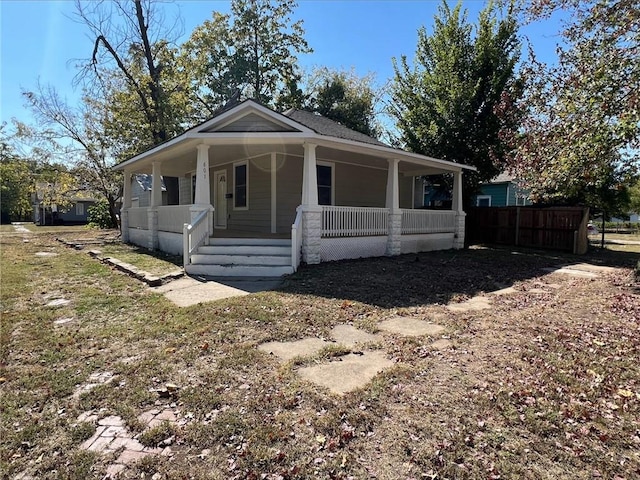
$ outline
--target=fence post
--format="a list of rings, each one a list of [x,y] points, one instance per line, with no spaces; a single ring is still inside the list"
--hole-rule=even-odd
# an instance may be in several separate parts
[[[515,236],[515,246],[518,246],[519,242],[519,238],[520,220],[520,207],[516,207],[516,215]]]

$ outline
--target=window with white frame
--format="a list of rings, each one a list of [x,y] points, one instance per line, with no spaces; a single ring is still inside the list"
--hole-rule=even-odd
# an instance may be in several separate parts
[[[84,203],[79,202],[77,203],[76,204],[76,216],[84,216],[85,212]]]
[[[244,161],[239,163],[234,164],[234,191],[233,189],[234,205],[234,209],[244,209],[248,208],[248,162]]]
[[[476,199],[476,206],[481,207],[490,207],[491,205],[491,196],[489,195],[478,195]]]
[[[317,174],[318,196],[318,205],[334,205],[334,173],[333,164],[329,163],[323,163],[317,162]]]

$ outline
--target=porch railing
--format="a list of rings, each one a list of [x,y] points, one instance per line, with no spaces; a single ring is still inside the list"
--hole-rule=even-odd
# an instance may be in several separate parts
[[[128,219],[128,224],[129,228],[148,229],[148,216],[146,207],[133,207],[127,209]]]
[[[158,216],[158,230],[166,232],[183,233],[184,224],[190,222],[190,209],[191,205],[172,205],[170,206],[161,206],[157,208]]]
[[[332,206],[322,206],[322,237],[342,237],[365,236],[387,235],[388,231],[388,208],[382,208],[356,207]]]
[[[292,223],[291,238],[291,257],[292,265],[295,272],[300,264],[301,259],[302,239],[303,238],[302,231],[302,206],[298,206],[296,210],[296,215],[293,225]]]
[[[208,218],[209,212],[208,210],[202,210],[191,224],[184,224],[183,229],[183,258],[184,266],[191,264],[190,258],[191,256],[209,235],[209,222]]]
[[[455,232],[455,227],[456,211],[451,211],[423,210],[417,209],[402,209],[402,234],[446,233],[451,233]]]

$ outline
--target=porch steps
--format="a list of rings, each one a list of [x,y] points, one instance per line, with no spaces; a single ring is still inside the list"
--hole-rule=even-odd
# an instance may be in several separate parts
[[[216,277],[277,277],[293,273],[293,268],[291,264],[291,241],[287,239],[224,238],[211,238],[208,246],[200,246],[197,251],[191,258],[192,263],[185,268],[188,274]]]

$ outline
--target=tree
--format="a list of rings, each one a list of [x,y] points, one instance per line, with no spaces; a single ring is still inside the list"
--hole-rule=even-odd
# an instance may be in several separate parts
[[[212,18],[196,28],[181,48],[180,61],[183,69],[192,73],[189,83],[192,100],[209,116],[233,98],[253,98],[265,105],[283,107],[298,105],[301,98],[298,84],[300,77],[297,67],[297,54],[312,52],[304,38],[303,21],[291,22],[291,16],[296,5],[295,0],[233,0],[231,6],[232,14],[227,16],[213,11]]]
[[[511,159],[511,166],[530,189],[533,197],[539,200],[589,205],[610,213],[625,209],[628,196],[626,189],[638,166],[638,149],[640,145],[640,69],[640,10],[634,0],[619,0],[611,2],[566,0],[538,0],[530,4],[528,12],[533,19],[545,18],[557,9],[564,9],[570,21],[561,33],[564,45],[558,48],[558,64],[549,68],[532,57],[527,71],[528,87],[523,103],[526,113],[521,134],[514,138],[514,154]]]
[[[409,65],[406,56],[393,60],[395,73],[390,110],[400,134],[399,142],[411,151],[477,167],[478,173],[465,175],[465,201],[475,192],[479,183],[490,180],[504,168],[506,152],[509,146],[504,140],[508,132],[517,130],[519,121],[516,101],[522,93],[522,84],[516,71],[521,46],[517,37],[518,25],[510,9],[501,19],[495,6],[491,3],[482,11],[475,28],[467,22],[466,13],[459,4],[452,9],[444,1],[434,21],[433,33],[429,35],[424,27],[418,31],[418,42],[414,66]]]
[[[29,136],[32,142],[46,142],[43,150],[49,152],[49,155],[58,155],[73,165],[73,175],[79,185],[76,189],[88,190],[99,195],[108,203],[112,224],[117,225],[117,210],[116,203],[122,192],[122,175],[112,169],[116,158],[110,154],[110,139],[103,132],[104,118],[109,107],[86,94],[80,108],[74,109],[68,106],[59,96],[54,88],[39,85],[37,91],[23,92],[39,126],[38,130],[31,130],[24,136]]]
[[[33,163],[18,154],[12,144],[11,139],[7,133],[7,126],[5,122],[0,127],[0,222],[5,223],[15,220],[24,220],[31,217],[32,204],[31,199],[34,185],[33,178]]]
[[[358,77],[354,72],[336,71],[325,68],[321,68],[314,73],[310,81],[309,96],[309,108],[314,111],[347,127],[375,138],[379,136],[380,130],[376,120],[375,106],[378,99],[377,93],[372,86],[372,76]]]

